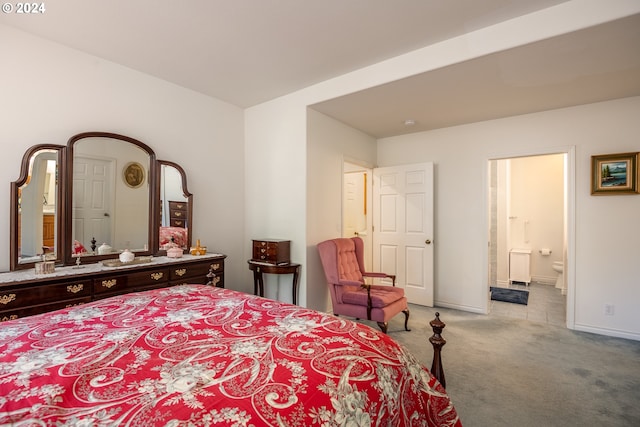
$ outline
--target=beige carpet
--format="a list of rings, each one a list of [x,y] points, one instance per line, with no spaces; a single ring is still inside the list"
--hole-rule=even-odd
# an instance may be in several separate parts
[[[412,305],[409,325],[413,330],[407,333],[403,328],[403,316],[396,316],[389,326],[389,335],[409,348],[427,367],[431,366],[433,351],[428,339],[433,334],[428,324],[437,310],[447,325],[442,335],[447,341],[442,353],[447,385],[447,389],[465,427],[534,426],[640,426],[640,342],[571,331],[563,327],[510,318],[480,315],[455,310],[426,308]]]

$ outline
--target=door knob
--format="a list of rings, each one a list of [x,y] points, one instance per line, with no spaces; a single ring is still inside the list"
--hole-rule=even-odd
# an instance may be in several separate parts
[[[431,240],[430,239],[426,239],[428,240],[425,240],[425,244],[430,245],[431,244]]]

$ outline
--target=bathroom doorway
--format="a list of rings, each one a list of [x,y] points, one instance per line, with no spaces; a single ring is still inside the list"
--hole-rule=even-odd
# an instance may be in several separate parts
[[[488,165],[489,225],[488,286],[527,290],[531,298],[527,305],[489,301],[488,312],[492,314],[568,326],[567,281],[566,275],[558,273],[558,265],[567,266],[569,220],[568,216],[569,170],[569,153],[557,152],[491,159]],[[525,256],[525,275],[527,279],[522,280],[522,260]]]

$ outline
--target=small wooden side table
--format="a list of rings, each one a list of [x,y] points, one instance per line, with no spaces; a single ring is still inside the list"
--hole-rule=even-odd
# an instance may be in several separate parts
[[[270,264],[252,260],[248,260],[249,268],[253,272],[254,280],[254,295],[258,295],[264,297],[264,286],[263,273],[270,274],[293,274],[292,292],[293,296],[293,304],[297,306],[297,292],[300,269],[300,264],[295,263],[279,264]]]

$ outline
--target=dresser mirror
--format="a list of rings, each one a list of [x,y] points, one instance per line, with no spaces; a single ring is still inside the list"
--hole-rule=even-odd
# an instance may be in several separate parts
[[[66,145],[41,144],[30,148],[24,155],[19,179],[11,184],[11,270],[31,268],[45,256],[59,264],[67,265],[93,262],[117,257],[122,250],[129,249],[137,255],[163,255],[168,245],[160,245],[163,233],[173,242],[187,251],[191,245],[193,196],[187,190],[186,174],[180,166],[172,162],[157,160],[154,151],[141,141],[123,135],[101,132],[88,132],[73,136]],[[171,214],[176,216],[172,222]]]
[[[61,255],[60,222],[62,205],[61,201],[60,180],[62,173],[62,163],[63,151],[61,146],[42,144],[30,148],[23,157],[19,179],[11,184],[11,260],[10,265],[11,269],[31,267],[46,256],[48,260],[61,261]]]
[[[162,252],[172,246],[176,245],[187,251],[190,248],[192,240],[191,226],[192,216],[192,194],[187,190],[186,175],[183,169],[178,165],[172,162],[164,161],[159,161],[160,167],[159,171],[160,175],[160,189],[159,193],[160,197],[160,216],[159,239],[159,248]]]
[[[96,256],[109,258],[127,249],[138,255],[151,254],[154,221],[151,212],[156,209],[151,194],[155,184],[155,153],[146,144],[132,138],[110,133],[91,132],[74,136],[68,143],[68,154],[70,161],[67,170],[68,181],[66,202],[68,208],[66,246],[67,263],[78,257]]]

